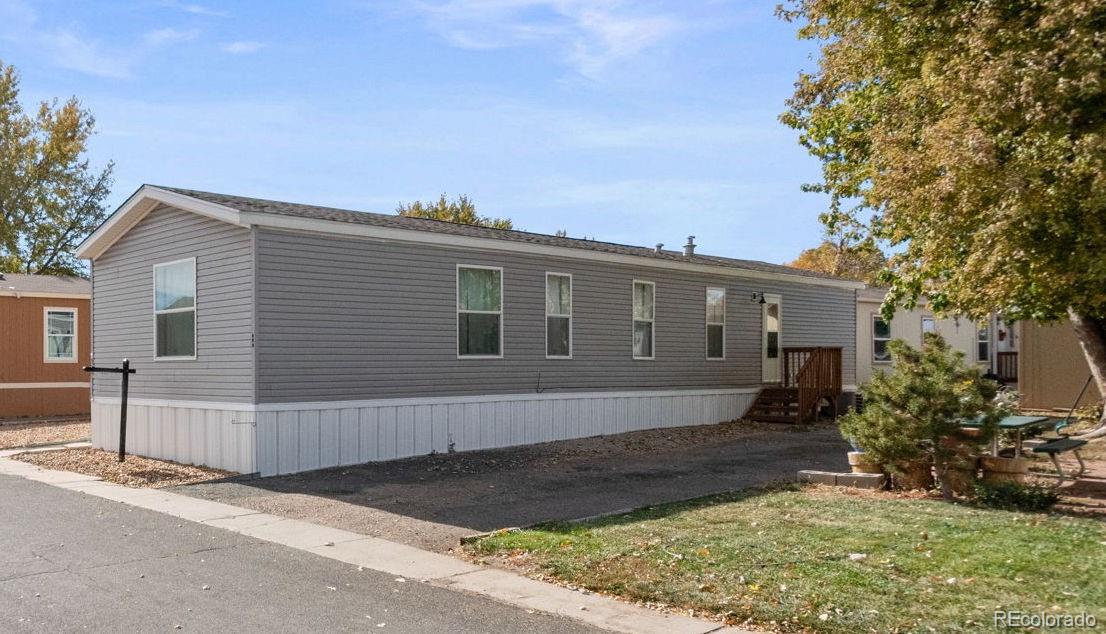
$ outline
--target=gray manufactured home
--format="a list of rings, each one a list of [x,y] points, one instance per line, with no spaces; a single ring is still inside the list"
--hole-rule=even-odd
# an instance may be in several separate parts
[[[714,423],[748,415],[769,420],[801,420],[821,404],[855,389],[856,284],[772,264],[663,250],[144,185],[80,246],[78,255],[91,261],[93,292],[93,356],[99,365],[113,365],[128,357],[138,372],[131,380],[127,449],[134,453],[247,473],[276,474],[440,452],[483,449],[660,427]],[[100,448],[115,449],[119,410],[118,377],[95,376],[92,391],[93,443]]]

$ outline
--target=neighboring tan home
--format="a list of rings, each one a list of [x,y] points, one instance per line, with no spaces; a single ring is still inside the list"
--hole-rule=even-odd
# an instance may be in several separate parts
[[[1021,350],[1018,366],[1019,381],[1018,386],[1023,407],[1038,409],[1055,409],[1068,410],[1076,404],[1076,398],[1083,392],[1078,405],[1083,406],[1096,403],[1102,398],[1093,382],[1087,385],[1091,373],[1077,338],[1069,322],[1064,321],[1057,324],[1043,325],[1033,322],[1018,322],[1015,326],[1018,331]]]
[[[682,252],[176,189],[144,185],[78,248],[78,256],[92,261],[95,361],[113,366],[126,356],[137,372],[131,379],[127,450],[141,454],[265,475],[425,454],[516,445],[660,427],[715,423],[751,413],[770,419],[795,420],[808,417],[820,403],[855,389],[855,291],[863,285],[779,265],[695,254],[692,240]],[[93,443],[114,449],[119,408],[119,375],[97,375],[93,382]]]
[[[924,299],[914,310],[898,309],[890,323],[883,319],[879,311],[887,290],[876,288],[866,288],[857,291],[856,311],[857,341],[857,382],[862,385],[876,372],[890,369],[894,363],[886,344],[895,339],[902,339],[912,346],[920,347],[924,332],[933,332],[941,335],[951,347],[964,353],[966,362],[975,364],[986,372],[996,368],[1000,353],[995,348],[992,333],[998,331],[1010,353],[1016,344],[1001,321],[992,318],[988,324],[977,324],[966,318],[939,318],[927,309]],[[1002,378],[1009,380],[1017,380],[1015,355],[1015,369]],[[1009,357],[1002,355],[1004,364]]]
[[[90,410],[89,377],[80,369],[90,361],[90,283],[82,278],[0,273],[0,408],[0,419],[88,414]]]

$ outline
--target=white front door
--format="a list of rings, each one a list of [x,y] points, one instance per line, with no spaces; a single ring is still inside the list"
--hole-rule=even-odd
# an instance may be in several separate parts
[[[761,304],[762,312],[762,380],[766,383],[777,383],[781,381],[782,326],[781,311],[781,299],[779,295],[764,294],[765,303]]]

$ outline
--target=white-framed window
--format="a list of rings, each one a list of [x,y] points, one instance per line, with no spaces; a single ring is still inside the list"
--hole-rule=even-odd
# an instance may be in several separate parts
[[[878,315],[873,315],[872,322],[872,347],[873,355],[872,357],[874,362],[883,363],[891,361],[891,354],[888,345],[891,339],[891,331],[890,324]]]
[[[572,275],[566,274],[546,272],[546,358],[572,358]]]
[[[633,359],[639,359],[650,360],[655,358],[655,286],[654,282],[634,280],[632,288],[633,300],[633,322],[632,343]]]
[[[706,359],[711,360],[721,360],[725,358],[726,293],[725,288],[715,287],[707,287],[706,292],[705,312],[706,324]]]
[[[503,349],[503,268],[469,265],[457,265],[457,291],[458,357],[475,358],[501,358]]]
[[[990,345],[991,341],[990,334],[990,328],[989,324],[981,324],[977,330],[977,360],[981,362],[986,362],[990,360]]]
[[[935,316],[925,315],[921,316],[921,330],[923,335],[928,333],[937,334],[937,324]]]
[[[77,361],[78,348],[77,331],[78,324],[77,309],[68,307],[62,308],[47,307],[43,309],[44,339],[44,361],[48,363],[72,363]]]
[[[196,258],[180,260],[153,265],[154,297],[155,359],[196,359]]]

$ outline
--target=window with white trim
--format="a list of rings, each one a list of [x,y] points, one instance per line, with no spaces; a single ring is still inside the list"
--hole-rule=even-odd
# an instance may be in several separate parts
[[[502,269],[493,267],[465,266],[458,266],[457,275],[458,347],[458,357],[501,357],[503,331],[502,324],[503,310]]]
[[[921,321],[921,328],[923,335],[928,333],[937,334],[937,325],[935,317],[931,316],[922,316]]]
[[[655,285],[651,282],[634,280],[633,285],[633,358],[638,359],[654,359],[655,333],[654,329],[655,313]]]
[[[547,346],[546,357],[551,358],[572,358],[572,275],[546,272],[546,332]]]
[[[888,345],[891,339],[891,331],[890,324],[883,319],[878,315],[873,315],[872,326],[872,339],[873,361],[878,362],[887,362],[891,361],[891,354]]]
[[[77,357],[77,314],[75,309],[57,308],[45,308],[44,313],[44,357],[47,362],[75,362]]]
[[[725,351],[726,293],[724,288],[707,287],[706,292],[706,359],[725,359]]]
[[[983,362],[990,361],[990,329],[989,324],[984,324],[979,326],[977,333],[977,360]]]
[[[154,284],[155,357],[163,359],[191,359],[196,357],[196,260],[193,258],[153,265]]]

